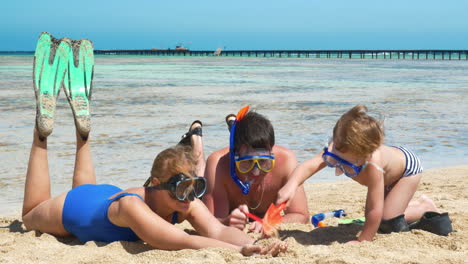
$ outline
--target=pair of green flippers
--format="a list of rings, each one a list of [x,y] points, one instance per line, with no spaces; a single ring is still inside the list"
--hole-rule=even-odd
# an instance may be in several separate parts
[[[75,41],[68,38],[57,39],[45,32],[40,35],[35,52],[33,70],[33,83],[36,96],[37,112],[36,121],[36,125],[40,138],[46,138],[53,130],[56,102],[61,88],[63,88],[73,112],[76,127],[78,132],[83,139],[87,139],[90,129],[90,116],[89,101],[91,97],[92,83],[94,67],[94,56],[93,45],[91,41],[86,39]]]

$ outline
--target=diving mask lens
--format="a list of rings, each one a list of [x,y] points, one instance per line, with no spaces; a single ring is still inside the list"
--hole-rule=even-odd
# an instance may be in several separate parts
[[[336,159],[331,156],[327,155],[323,155],[322,157],[324,161],[328,167],[333,167],[331,168],[337,167],[339,163]]]
[[[252,170],[255,166],[255,165],[261,170],[264,172],[269,172],[274,168],[275,160],[274,156],[268,155],[259,155],[255,156],[247,156],[241,157],[236,158],[236,163],[238,170],[242,173],[246,173]]]
[[[175,189],[175,195],[177,199],[182,201],[187,199],[188,197],[188,200],[193,201],[195,197],[196,198],[201,198],[204,194],[206,190],[206,182],[205,178],[201,177],[196,177],[192,178],[188,178],[184,179],[177,183],[177,185]]]
[[[348,165],[344,164],[342,164],[341,169],[344,173],[346,176],[351,177],[357,176],[359,172],[358,173],[355,169]]]
[[[245,173],[253,169],[254,165],[255,165],[255,161],[253,160],[242,160],[244,161],[239,161],[236,163],[237,165],[238,170],[242,173]]]

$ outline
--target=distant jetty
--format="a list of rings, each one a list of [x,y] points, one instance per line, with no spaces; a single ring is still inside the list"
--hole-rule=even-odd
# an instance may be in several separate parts
[[[334,59],[398,59],[421,60],[468,60],[468,50],[223,50],[217,49],[216,51],[200,50],[156,50],[95,50],[95,55],[140,55],[147,56],[151,55],[156,56],[196,56],[209,57],[213,56],[228,57],[257,57],[280,58],[311,58]]]
[[[141,56],[174,56],[181,57],[185,56],[206,57],[253,57],[276,58],[309,58],[332,59],[392,59],[415,60],[468,60],[468,50],[223,50],[218,48],[217,50],[190,50],[184,47],[178,47],[175,49],[160,49],[138,50],[94,50],[95,55],[118,55]],[[0,51],[0,55],[29,55],[34,54],[34,51]]]

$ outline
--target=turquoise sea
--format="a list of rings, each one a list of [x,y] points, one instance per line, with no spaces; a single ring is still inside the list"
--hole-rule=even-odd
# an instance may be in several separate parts
[[[406,146],[419,155],[426,169],[468,164],[468,61],[369,60],[351,59],[213,57],[96,56],[92,110],[92,148],[98,183],[110,183],[124,188],[141,185],[148,176],[155,155],[166,147],[176,144],[191,122],[196,119],[203,120],[206,155],[228,144],[228,132],[223,118],[229,113],[236,113],[243,105],[251,105],[252,109],[268,117],[274,125],[277,143],[294,150],[300,163],[319,151],[327,140],[337,119],[352,106],[363,103],[368,106],[371,115],[384,120],[387,144]],[[32,86],[32,56],[0,56],[0,193],[4,194],[0,202],[0,215],[21,211],[24,184],[35,116],[35,101]],[[52,194],[56,195],[70,189],[74,160],[74,127],[70,109],[62,91],[58,106],[55,129],[49,140],[49,166],[52,183]],[[345,179],[334,175],[334,170],[324,169],[309,181],[331,181]]]

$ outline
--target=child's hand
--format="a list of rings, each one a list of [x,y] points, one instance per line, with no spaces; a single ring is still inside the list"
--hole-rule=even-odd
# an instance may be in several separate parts
[[[298,186],[295,184],[291,182],[289,182],[285,185],[279,190],[276,202],[277,205],[287,201],[287,206],[289,206],[290,202],[294,197]]]

